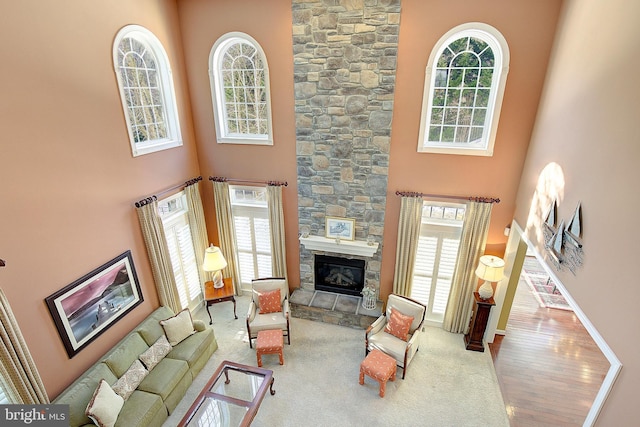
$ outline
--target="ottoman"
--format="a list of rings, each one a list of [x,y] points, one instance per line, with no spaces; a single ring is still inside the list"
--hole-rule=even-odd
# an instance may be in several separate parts
[[[360,366],[360,372],[359,381],[360,385],[364,385],[364,376],[366,375],[379,382],[380,385],[379,392],[380,397],[384,397],[386,388],[386,382],[389,380],[394,381],[396,377],[396,363],[395,359],[379,350],[373,349],[366,357]]]
[[[282,330],[277,330],[269,330],[259,331],[258,333],[256,345],[256,351],[258,367],[262,367],[262,355],[267,354],[279,354],[279,362],[282,366],[284,362],[283,355],[283,337]]]

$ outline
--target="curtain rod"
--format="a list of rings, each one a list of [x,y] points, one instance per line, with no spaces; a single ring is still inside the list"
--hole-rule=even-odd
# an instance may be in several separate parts
[[[202,175],[197,177],[189,180],[183,183],[179,184],[173,186],[163,190],[154,195],[149,196],[135,203],[135,206],[138,208],[150,203],[157,199],[159,195],[162,195],[177,189],[186,187],[194,184],[202,180]]]
[[[288,183],[286,181],[282,182],[278,181],[271,181],[249,180],[235,179],[223,177],[217,177],[209,176],[209,180],[216,182],[225,182],[244,183],[261,184],[265,184],[271,186],[288,186]]]
[[[473,196],[465,197],[449,195],[444,195],[430,194],[415,192],[410,192],[396,191],[395,194],[400,196],[411,197],[422,197],[420,198],[428,197],[450,199],[461,200],[465,200],[478,202],[485,203],[500,203],[500,198],[477,197]]]

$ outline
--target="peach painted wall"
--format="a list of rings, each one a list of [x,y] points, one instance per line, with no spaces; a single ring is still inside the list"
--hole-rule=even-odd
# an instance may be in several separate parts
[[[638,141],[638,100],[640,96],[640,85],[637,80],[640,58],[636,53],[640,34],[637,18],[640,14],[640,2],[620,0],[605,2],[594,0],[567,0],[549,69],[547,81],[519,190],[515,217],[539,252],[544,253],[541,224],[552,198],[558,196],[558,217],[569,221],[578,202],[582,203],[583,223],[584,265],[573,274],[567,271],[558,273],[559,279],[622,363],[623,367],[598,419],[597,426],[624,426],[637,425],[637,386],[640,382],[640,350],[637,327],[640,323],[638,274],[635,268],[640,250],[640,235],[636,221],[640,205],[638,195],[640,148]]]
[[[561,1],[549,0],[532,2],[504,0],[483,0],[471,2],[463,0],[444,1],[436,0],[402,0],[402,8],[399,41],[397,78],[391,139],[389,177],[383,248],[381,292],[384,296],[392,291],[400,200],[395,191],[414,191],[431,194],[496,197],[502,200],[493,207],[486,252],[503,256],[507,238],[503,233],[504,228],[511,223],[519,180],[533,126],[560,10]],[[492,26],[502,33],[508,43],[511,59],[493,157],[486,157],[417,153],[417,149],[425,70],[431,50],[442,35],[455,26],[467,22],[482,22]]]
[[[218,243],[212,186],[208,176],[218,176],[246,180],[275,180],[288,182],[288,186],[283,188],[283,195],[288,273],[290,288],[297,288],[300,282],[297,200],[297,179],[293,76],[292,28],[291,5],[290,0],[265,1],[261,0],[187,0],[178,2],[186,65],[192,104],[194,126],[201,173],[205,179],[204,207],[211,241]],[[223,35],[231,31],[247,33],[261,45],[267,58],[269,67],[274,145],[268,146],[217,144],[209,75],[209,56],[214,43]]]
[[[51,399],[92,364],[159,304],[133,203],[141,198],[185,181],[199,173],[190,114],[176,10],[174,1],[144,0],[114,0],[107,2],[64,0],[53,2],[26,0],[3,3],[0,24],[2,67],[0,73],[0,127],[3,131],[0,146],[0,257],[8,263],[0,272],[0,285],[7,295]],[[112,61],[112,43],[119,28],[132,23],[143,25],[152,31],[164,45],[173,68],[184,146],[136,158],[132,157]],[[68,358],[45,303],[44,298],[128,249],[132,254],[145,301],[72,359]]]

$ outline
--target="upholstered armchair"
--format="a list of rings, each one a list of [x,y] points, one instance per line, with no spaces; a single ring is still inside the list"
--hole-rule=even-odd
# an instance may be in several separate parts
[[[252,340],[257,338],[258,332],[265,330],[279,329],[283,331],[283,336],[287,337],[288,344],[290,344],[290,328],[289,319],[290,315],[289,302],[289,290],[287,280],[283,278],[263,278],[252,280],[252,298],[250,302],[246,322],[250,346],[252,349]]]
[[[418,350],[420,342],[426,310],[426,306],[412,299],[391,293],[388,298],[385,313],[367,328],[365,335],[365,349],[367,355],[372,349],[377,349],[387,354],[395,359],[398,366],[403,368],[402,378],[405,378],[407,367]]]

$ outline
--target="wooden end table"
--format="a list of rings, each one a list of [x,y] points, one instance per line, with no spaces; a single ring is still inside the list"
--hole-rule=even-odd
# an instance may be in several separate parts
[[[490,313],[491,307],[495,305],[494,299],[492,297],[486,300],[481,298],[478,292],[474,292],[475,305],[469,328],[469,332],[464,336],[464,340],[467,350],[484,352],[484,336]]]
[[[273,387],[274,380],[273,371],[228,361],[223,361],[180,422],[178,427],[207,425],[212,426],[224,425],[229,426],[249,426],[254,418],[268,389],[271,395],[275,394]]]
[[[224,287],[220,288],[215,288],[212,281],[205,282],[204,297],[207,312],[210,318],[210,324],[212,324],[212,319],[209,307],[214,304],[227,301],[233,302],[234,308],[234,315],[235,319],[238,319],[236,312],[236,301],[234,295],[235,292],[233,287],[232,278],[223,278]]]

